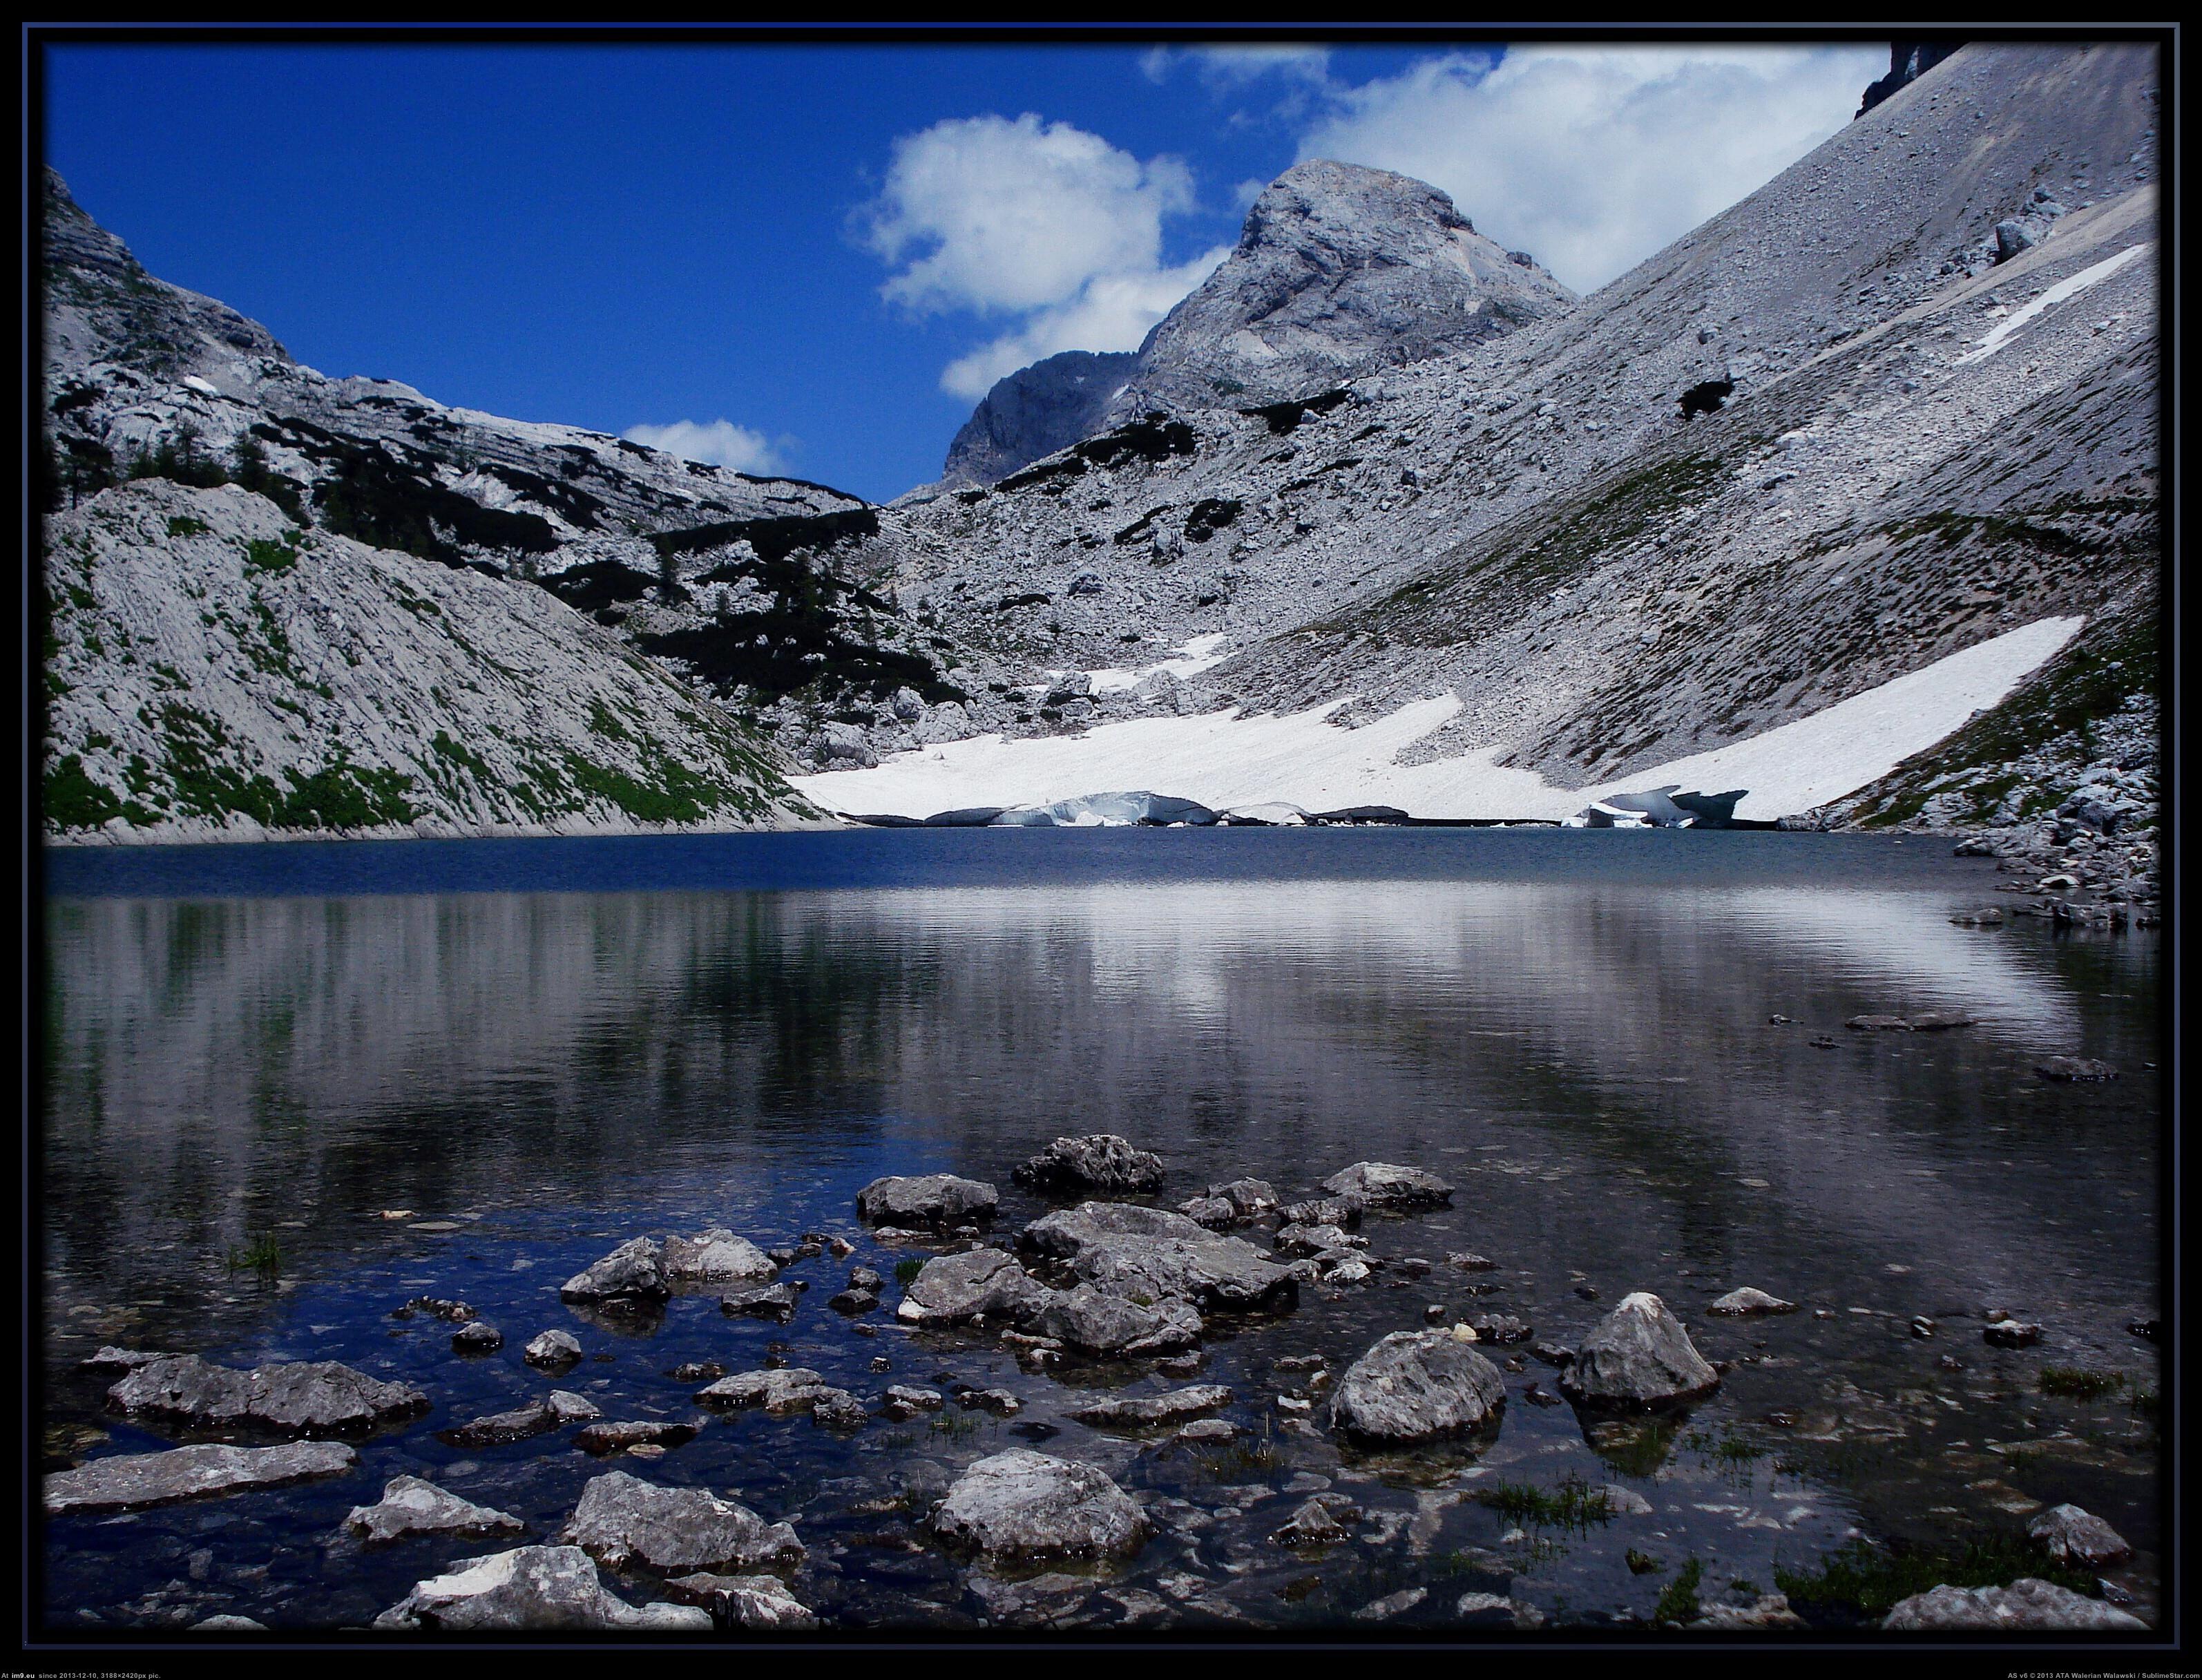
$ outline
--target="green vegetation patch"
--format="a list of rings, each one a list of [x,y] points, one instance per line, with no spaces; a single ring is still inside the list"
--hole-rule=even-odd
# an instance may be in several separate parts
[[[1692,1556],[1662,1590],[1653,1609],[1653,1622],[1660,1625],[1679,1625],[1698,1619],[1702,1613],[1699,1594],[1705,1570],[1702,1559]]]
[[[1610,1495],[1603,1488],[1594,1488],[1579,1476],[1569,1476],[1555,1488],[1541,1488],[1533,1485],[1500,1482],[1475,1492],[1475,1500],[1514,1520],[1586,1532],[1591,1524],[1607,1523],[1615,1514]]]
[[[1826,1558],[1818,1571],[1808,1573],[1775,1566],[1775,1584],[1803,1612],[1877,1621],[1904,1600],[1945,1584],[1964,1589],[2006,1585],[2025,1576],[2093,1596],[2096,1585],[2093,1575],[2058,1563],[2042,1550],[2013,1536],[2001,1536],[1975,1541],[1957,1552],[1902,1546],[1876,1547],[1859,1539]]]

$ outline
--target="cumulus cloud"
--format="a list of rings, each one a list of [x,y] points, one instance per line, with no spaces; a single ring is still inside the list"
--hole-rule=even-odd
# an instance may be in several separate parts
[[[768,475],[784,469],[783,449],[761,433],[721,418],[705,425],[685,419],[668,425],[639,424],[628,427],[621,435],[627,439],[688,459],[748,473]]]
[[[1176,268],[1095,276],[1062,304],[1037,312],[1017,331],[1004,334],[951,363],[941,375],[941,388],[954,395],[976,402],[1004,374],[1067,349],[1105,351],[1137,350],[1149,329],[1222,263],[1231,247],[1220,245]]]
[[[1143,162],[1096,135],[1027,113],[1012,121],[995,115],[945,121],[898,140],[882,192],[861,218],[866,242],[898,271],[884,287],[886,297],[921,311],[963,308],[987,312],[1022,311],[1062,304],[1099,274],[1152,272],[1159,262],[1163,216],[1192,208],[1192,179],[1181,161],[1165,156]]]
[[[1192,175],[1180,160],[1164,155],[1144,162],[1090,133],[1027,112],[1013,121],[995,115],[945,121],[897,140],[881,192],[857,216],[858,236],[893,269],[882,295],[919,314],[956,310],[1016,318],[1015,326],[950,364],[940,377],[943,390],[974,400],[1014,368],[1064,350],[1135,350],[1149,328],[1222,260],[1222,249],[1168,267],[1163,260],[1164,219],[1194,209]]]
[[[1399,74],[1355,86],[1330,85],[1324,114],[1302,135],[1300,158],[1324,156],[1404,173],[1444,188],[1481,231],[1509,246],[1529,250],[1568,285],[1585,292],[1602,285],[1770,179],[1851,119],[1863,86],[1886,68],[1887,47],[1853,44],[1812,48],[1687,45],[1529,46],[1508,51],[1493,68],[1486,56],[1449,55],[1418,62]]]

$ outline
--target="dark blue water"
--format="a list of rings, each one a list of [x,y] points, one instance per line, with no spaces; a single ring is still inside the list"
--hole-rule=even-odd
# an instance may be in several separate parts
[[[2159,1313],[2158,947],[2152,937],[1952,927],[1952,911],[1999,900],[1992,872],[1927,842],[1810,835],[1457,831],[1003,831],[50,852],[40,1138],[50,1463],[162,1443],[110,1414],[74,1363],[104,1341],[221,1359],[338,1358],[430,1392],[431,1414],[362,1443],[359,1472],[335,1482],[50,1526],[44,1609],[53,1630],[180,1624],[222,1611],[297,1628],[361,1623],[480,1542],[412,1540],[370,1553],[339,1536],[341,1518],[397,1472],[430,1476],[553,1538],[598,1462],[559,1434],[481,1453],[445,1447],[435,1431],[547,1391],[518,1351],[540,1329],[573,1329],[588,1358],[562,1379],[616,1418],[694,1416],[684,1360],[747,1369],[780,1351],[868,1398],[893,1381],[1012,1388],[1025,1411],[873,1424],[847,1441],[797,1420],[726,1418],[637,1474],[733,1493],[805,1538],[795,1590],[837,1627],[971,1628],[1001,1607],[916,1522],[963,1464],[1013,1444],[1092,1461],[1157,1504],[1163,1534],[1074,1607],[1099,1624],[1342,1626],[1374,1599],[1423,1587],[1398,1625],[1445,1626],[1462,1591],[1505,1590],[1559,1622],[1642,1618],[1693,1558],[1714,1597],[1817,1562],[1858,1536],[1945,1549],[2022,1534],[2027,1508],[2071,1498],[2111,1519],[2141,1551],[2122,1580],[2148,1596],[2159,1527],[2154,1349],[2124,1327]],[[1369,1227],[1372,1252],[1392,1260],[1476,1249],[1498,1269],[1307,1294],[1289,1318],[1216,1331],[1199,1379],[1231,1384],[1247,1450],[1222,1455],[1086,1428],[1065,1415],[1092,1386],[1171,1387],[1138,1367],[1027,1373],[999,1343],[855,1326],[824,1306],[850,1265],[905,1259],[856,1227],[854,1190],[885,1171],[959,1170],[1002,1186],[1004,1231],[1045,1209],[1009,1172],[1057,1134],[1120,1131],[1164,1157],[1168,1204],[1244,1173],[1298,1192],[1360,1158],[1421,1164],[1458,1187],[1450,1210]],[[1308,1391],[1277,1359],[1315,1351],[1342,1365],[1429,1306],[1512,1312],[1569,1345],[1634,1288],[1660,1293],[1728,1373],[1720,1393],[1666,1429],[1620,1441],[1529,1396],[1554,1373],[1525,1360],[1495,1443],[1398,1465],[1281,1429],[1275,1396]],[[770,1247],[810,1230],[846,1235],[857,1253],[792,1268],[814,1286],[789,1327],[728,1318],[704,1294],[639,1327],[593,1321],[559,1304],[557,1283],[626,1237],[719,1224]],[[1655,1510],[1578,1530],[1516,1524],[1479,1491],[1622,1483]],[[1267,1537],[1319,1485],[1348,1494],[1364,1513],[1350,1543],[1310,1559]],[[498,1354],[462,1359],[437,1322],[389,1316],[417,1294],[464,1298],[507,1335]],[[1852,1014],[1962,1008],[1978,1025],[1937,1035],[1851,1033]],[[1705,1304],[1747,1283],[1805,1305],[1780,1319],[1722,1321]],[[2058,1052],[2113,1061],[2114,1085],[2052,1087],[2032,1067]],[[2082,1401],[2042,1392],[2054,1366],[2115,1374],[2128,1388]],[[1986,1347],[1992,1309],[2042,1321],[2040,1348]],[[233,1268],[232,1253],[272,1241],[276,1275]]]

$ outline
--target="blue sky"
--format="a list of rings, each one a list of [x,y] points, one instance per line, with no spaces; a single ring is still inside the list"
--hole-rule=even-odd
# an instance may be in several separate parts
[[[1304,156],[1395,168],[1445,186],[1483,232],[1534,251],[1578,288],[1599,285],[1775,174],[1846,120],[1887,48],[1856,42],[1737,49],[1400,45],[1260,50],[966,44],[67,45],[50,49],[46,153],[85,207],[160,277],[221,298],[268,325],[297,358],[327,373],[397,378],[447,404],[627,433],[751,469],[780,469],[882,500],[935,475],[949,439],[992,377],[1054,349],[1126,349],[1228,250],[1252,192]]]

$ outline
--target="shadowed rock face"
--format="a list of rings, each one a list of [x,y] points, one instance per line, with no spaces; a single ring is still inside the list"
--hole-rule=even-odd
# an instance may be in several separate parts
[[[1051,356],[1005,376],[992,386],[950,445],[942,480],[948,484],[988,484],[1100,430],[1110,402],[1129,380],[1138,359],[1134,353],[1071,351]]]
[[[951,1545],[1006,1558],[1108,1558],[1130,1555],[1143,1544],[1149,1529],[1141,1509],[1104,1472],[1090,1465],[1071,1463],[1025,1449],[1014,1449],[979,1460],[963,1474],[930,1520],[933,1533]]]
[[[1575,295],[1523,253],[1511,253],[1479,233],[1444,192],[1403,174],[1317,159],[1288,169],[1255,200],[1232,256],[1148,334],[1135,374],[1112,406],[1120,416],[1157,406],[1178,411],[1255,405],[1311,396],[1369,368],[1407,363],[1496,337],[1569,306]]]

